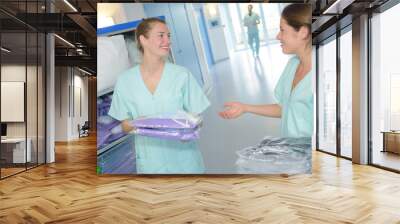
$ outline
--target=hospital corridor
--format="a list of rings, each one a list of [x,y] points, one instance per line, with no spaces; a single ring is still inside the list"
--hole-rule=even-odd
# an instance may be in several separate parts
[[[218,112],[222,111],[224,102],[231,101],[242,101],[254,104],[262,104],[275,103],[274,88],[289,57],[282,54],[279,44],[272,44],[260,48],[260,54],[259,58],[254,58],[249,50],[244,50],[232,52],[229,59],[216,63],[211,69],[210,75],[213,77],[213,85],[209,95],[211,105],[204,115],[204,122],[201,134],[200,145],[208,171],[212,173],[230,173],[236,169],[235,163],[237,159],[236,151],[255,144],[260,141],[266,136],[279,136],[280,130],[280,119],[257,116],[248,114],[234,120],[225,120],[218,116]]]

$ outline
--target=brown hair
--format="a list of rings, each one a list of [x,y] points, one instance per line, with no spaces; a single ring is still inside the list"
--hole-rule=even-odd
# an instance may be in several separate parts
[[[148,34],[151,29],[152,29],[154,24],[156,23],[160,23],[165,24],[167,23],[163,20],[158,18],[145,18],[147,19],[143,19],[142,21],[138,26],[136,30],[136,36],[137,46],[140,52],[143,54],[144,52],[143,46],[141,45],[139,37],[142,35],[147,38],[148,38]]]
[[[299,31],[302,26],[307,27],[309,31],[311,36],[311,25],[312,9],[310,4],[301,4],[295,3],[297,4],[291,4],[285,7],[283,10],[281,15],[284,20],[292,27],[297,31]]]

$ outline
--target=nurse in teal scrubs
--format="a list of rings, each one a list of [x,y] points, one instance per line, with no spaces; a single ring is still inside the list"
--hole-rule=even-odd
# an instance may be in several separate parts
[[[311,47],[311,8],[310,4],[290,4],[282,12],[280,23],[280,31],[276,38],[280,40],[283,53],[295,55],[288,62],[281,76],[275,89],[276,104],[260,105],[251,105],[238,102],[229,102],[225,104],[225,110],[220,112],[220,116],[226,119],[230,119],[238,117],[244,113],[252,113],[264,116],[281,118],[281,135],[284,137],[311,137],[313,133],[313,90],[311,68],[312,70]]]
[[[141,64],[125,71],[119,77],[115,86],[109,115],[116,119],[121,121],[122,129],[126,132],[130,132],[134,130],[129,121],[138,117],[168,113],[175,113],[180,110],[198,114],[202,113],[210,104],[202,89],[188,70],[180,66],[169,63],[165,60],[169,54],[170,48],[170,33],[164,21],[156,18],[150,18],[142,21],[137,28],[136,33],[138,48],[143,53],[143,59]],[[136,167],[138,173],[155,174],[161,174],[204,173],[204,166],[202,156],[195,141],[185,142],[141,136],[135,136]]]
[[[253,12],[252,11],[253,7],[250,3],[250,5],[248,5],[248,14],[245,15],[243,19],[244,26],[248,27],[247,28],[248,38],[248,43],[253,53],[253,55],[258,57],[259,55],[260,42],[259,37],[258,24],[260,24],[260,18],[258,14]]]

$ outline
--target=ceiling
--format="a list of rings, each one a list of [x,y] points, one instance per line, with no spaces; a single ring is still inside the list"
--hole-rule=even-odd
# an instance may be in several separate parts
[[[11,50],[2,60],[6,60],[15,63],[22,63],[33,58],[37,57],[37,51],[43,50],[44,46],[44,36],[37,33],[50,32],[59,35],[55,39],[55,45],[56,65],[69,66],[78,66],[95,74],[97,65],[96,60],[97,55],[96,50],[96,27],[97,17],[96,7],[97,1],[93,0],[67,0],[71,7],[64,0],[47,0],[47,6],[46,1],[28,0],[0,0],[0,27],[2,31],[1,40],[2,46]],[[1,55],[6,55],[3,51]],[[66,40],[69,44],[62,40]]]
[[[367,13],[368,11],[373,12],[378,8],[390,0],[313,0],[311,2],[313,6],[312,29],[313,39],[313,43],[315,44],[320,42],[336,33],[336,31],[341,29],[351,24],[354,16],[356,17],[363,13]]]
[[[2,31],[1,41],[2,45],[13,51],[6,55],[9,60],[24,60],[27,52],[27,58],[34,58],[37,51],[42,50],[44,45],[41,41],[40,35],[38,44],[36,32],[53,32],[75,46],[72,46],[59,38],[55,38],[55,43],[56,65],[80,66],[96,73],[97,62],[96,35],[97,19],[96,4],[102,2],[133,2],[135,1],[107,0],[68,0],[69,5],[63,0],[0,0],[0,27]],[[356,16],[361,12],[373,9],[387,2],[388,0],[293,0],[285,2],[308,3],[312,4],[313,13],[312,22],[313,43],[314,43],[334,33],[337,27],[344,26],[351,21],[351,17]],[[335,2],[338,2],[337,10],[326,12]],[[272,0],[268,2],[283,2]]]

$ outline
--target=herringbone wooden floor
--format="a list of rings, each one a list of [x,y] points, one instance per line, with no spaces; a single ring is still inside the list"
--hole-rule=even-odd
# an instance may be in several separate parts
[[[56,163],[40,167],[7,179],[0,181],[0,223],[146,223],[302,223],[400,223],[400,175],[368,166],[352,165],[349,161],[336,158],[332,156],[317,152],[313,154],[313,175],[281,176],[248,176],[244,175],[210,176],[97,176],[95,170],[96,156],[95,139],[91,137],[67,144],[57,144]]]

